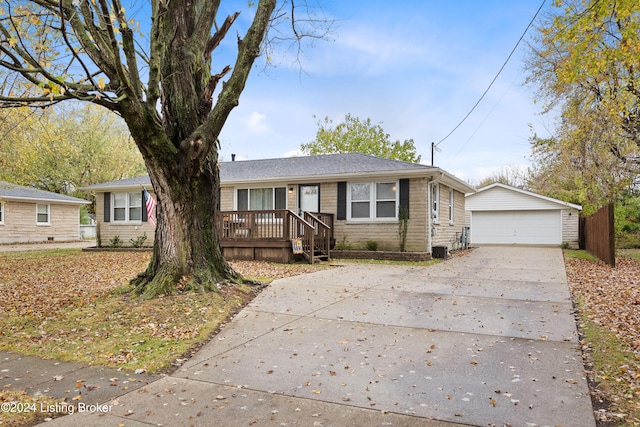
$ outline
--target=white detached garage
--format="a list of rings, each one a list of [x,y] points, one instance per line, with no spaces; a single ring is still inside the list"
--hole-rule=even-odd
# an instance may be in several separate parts
[[[579,219],[579,212],[583,207],[499,183],[495,183],[480,189],[475,193],[467,195],[465,201],[465,208],[469,216],[470,234],[470,240],[472,244],[543,245],[560,245],[565,243],[572,247],[578,247]]]

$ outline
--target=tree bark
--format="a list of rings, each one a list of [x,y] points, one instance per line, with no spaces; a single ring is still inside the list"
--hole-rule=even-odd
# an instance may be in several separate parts
[[[158,120],[154,104],[123,101],[125,119],[143,156],[157,200],[157,223],[153,255],[147,270],[132,281],[135,292],[145,298],[174,293],[178,290],[218,291],[222,284],[242,282],[242,277],[233,270],[224,259],[215,222],[215,214],[219,196],[218,136],[228,115],[238,103],[253,63],[259,54],[259,46],[265,35],[276,0],[262,0],[258,5],[254,20],[244,39],[240,40],[237,60],[228,82],[224,84],[215,106],[211,109],[212,85],[228,71],[225,66],[221,75],[211,77],[211,56],[207,49],[210,39],[208,32],[203,32],[187,23],[198,21],[184,5],[175,4],[168,6],[167,21],[157,25],[165,33],[159,37],[160,48],[164,53],[159,60],[158,84],[162,89],[161,101],[163,113],[162,121]]]
[[[146,271],[133,280],[134,292],[145,298],[151,298],[163,294],[172,294],[179,290],[218,291],[221,285],[230,282],[239,282],[243,279],[229,266],[223,256],[215,221],[215,215],[218,196],[219,176],[217,165],[217,153],[213,150],[201,173],[194,175],[175,173],[167,173],[163,168],[150,168],[150,177],[157,196],[157,223],[153,256]]]

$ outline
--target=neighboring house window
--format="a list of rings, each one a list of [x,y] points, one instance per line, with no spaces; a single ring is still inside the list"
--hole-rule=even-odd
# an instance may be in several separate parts
[[[449,220],[450,224],[454,224],[454,190],[450,190],[449,195]]]
[[[439,184],[435,183],[432,187],[432,213],[434,222],[437,223],[439,222],[439,211],[440,199]]]
[[[270,187],[266,188],[236,189],[237,210],[263,210],[286,209],[286,187]]]
[[[112,217],[115,222],[142,222],[142,192],[132,192],[130,193],[112,193]]]
[[[0,225],[3,225],[4,223],[4,203],[0,202]]]
[[[349,219],[360,220],[393,219],[397,218],[398,192],[397,190],[398,186],[397,182],[373,182],[371,183],[350,183],[348,194]]]
[[[36,205],[37,215],[37,224],[40,225],[49,225],[50,223],[50,206],[47,204],[38,204]]]

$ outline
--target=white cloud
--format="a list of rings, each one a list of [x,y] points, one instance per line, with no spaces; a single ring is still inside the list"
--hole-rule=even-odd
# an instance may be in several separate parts
[[[297,157],[304,156],[304,155],[301,150],[297,149],[298,150],[293,150],[285,152],[283,157]]]
[[[262,134],[269,131],[269,127],[266,123],[267,116],[263,114],[257,112],[253,112],[249,114],[247,120],[247,124],[251,132],[258,134]]]

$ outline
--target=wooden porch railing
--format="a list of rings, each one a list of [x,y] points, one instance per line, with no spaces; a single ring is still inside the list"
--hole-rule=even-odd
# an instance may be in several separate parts
[[[312,232],[315,236],[315,246],[312,246],[310,250],[319,255],[329,257],[331,242],[332,228],[316,216],[321,214],[305,212],[304,215],[304,220],[313,226]],[[304,243],[304,236],[303,238],[303,245]],[[322,217],[326,219],[326,216]]]
[[[258,246],[263,242],[286,241],[290,243],[294,238],[302,238],[303,255],[312,263],[322,256],[329,256],[331,229],[322,221],[312,214],[306,214],[304,219],[289,210],[261,210],[259,211],[221,211],[216,213],[216,222],[220,235],[220,239],[224,242],[237,241],[251,242]]]

